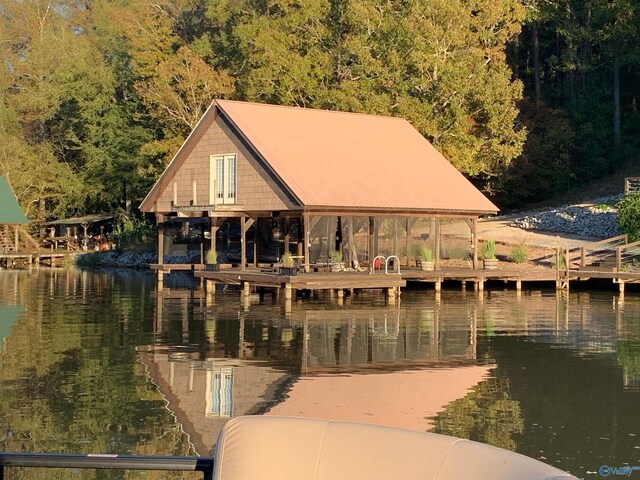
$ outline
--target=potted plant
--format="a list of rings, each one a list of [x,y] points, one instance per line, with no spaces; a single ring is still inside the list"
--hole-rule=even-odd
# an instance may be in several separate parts
[[[329,267],[331,272],[339,272],[344,270],[345,266],[344,267],[343,255],[342,251],[336,250],[329,250],[329,260],[330,258]]]
[[[205,260],[206,262],[205,269],[208,271],[219,271],[218,256],[216,250],[212,248],[207,251]]]
[[[493,270],[497,269],[498,264],[498,260],[495,256],[495,240],[488,240],[483,244],[482,251],[482,256],[485,269]]]
[[[295,267],[295,263],[291,253],[285,252],[280,259],[282,266],[279,267],[279,275],[297,275],[297,268]]]
[[[416,266],[420,268],[423,271],[433,271],[434,269],[433,251],[429,246],[425,245],[419,245],[416,250]]]

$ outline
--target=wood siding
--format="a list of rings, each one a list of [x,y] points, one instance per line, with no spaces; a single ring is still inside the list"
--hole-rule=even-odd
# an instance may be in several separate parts
[[[190,151],[182,152],[186,158],[173,178],[167,183],[157,199],[155,211],[161,213],[171,212],[176,210],[171,204],[174,197],[174,182],[177,182],[177,206],[189,206],[192,202],[194,181],[196,186],[196,198],[193,204],[202,206],[209,205],[210,179],[210,155],[237,154],[237,195],[236,204],[246,211],[267,211],[292,209],[293,205],[281,191],[276,182],[226,124],[219,115],[212,115],[202,120],[209,124],[204,126],[205,132]]]

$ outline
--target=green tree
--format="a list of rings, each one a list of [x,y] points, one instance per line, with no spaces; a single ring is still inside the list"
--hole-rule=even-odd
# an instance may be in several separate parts
[[[625,196],[618,204],[618,222],[621,232],[628,234],[630,242],[640,240],[640,194],[635,193]]]
[[[505,46],[508,39],[517,35],[524,11],[517,1],[419,1],[400,3],[363,0],[357,2],[308,0],[300,2],[259,2],[245,1],[209,2],[208,14],[217,29],[214,51],[228,51],[227,66],[236,73],[237,94],[241,99],[406,117],[463,172],[484,179],[488,188],[492,186],[491,179],[500,173],[521,152],[525,131],[516,127],[517,103],[521,95],[521,84],[513,81],[506,61]]]
[[[185,16],[182,12],[193,3],[186,0],[165,0],[160,2],[126,2],[125,6],[111,8],[111,22],[120,28],[120,36],[126,43],[134,78],[134,87],[148,113],[156,124],[160,126],[162,133],[146,145],[145,153],[163,156],[166,164],[204,113],[214,99],[229,96],[233,91],[233,84],[230,75],[222,68],[213,68],[198,51],[190,46],[178,33],[193,33],[184,30]],[[202,43],[196,41],[196,47]]]

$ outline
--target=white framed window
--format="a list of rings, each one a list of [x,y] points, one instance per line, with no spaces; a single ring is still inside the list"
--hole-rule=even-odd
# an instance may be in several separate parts
[[[236,154],[226,154],[224,155],[211,155],[210,160],[210,204],[236,204],[237,177],[237,161]]]
[[[231,417],[233,413],[233,369],[229,367],[223,367],[221,368],[213,368],[207,371],[206,392],[206,410],[205,415],[208,417]]]

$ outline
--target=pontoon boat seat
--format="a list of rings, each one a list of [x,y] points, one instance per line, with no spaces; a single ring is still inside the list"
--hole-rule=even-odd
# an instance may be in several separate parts
[[[231,419],[220,432],[216,447],[214,480],[451,480],[455,479],[474,480],[543,480],[563,480],[576,478],[556,468],[522,455],[476,442],[436,434],[415,432],[386,427],[340,421],[272,416],[245,416]]]

